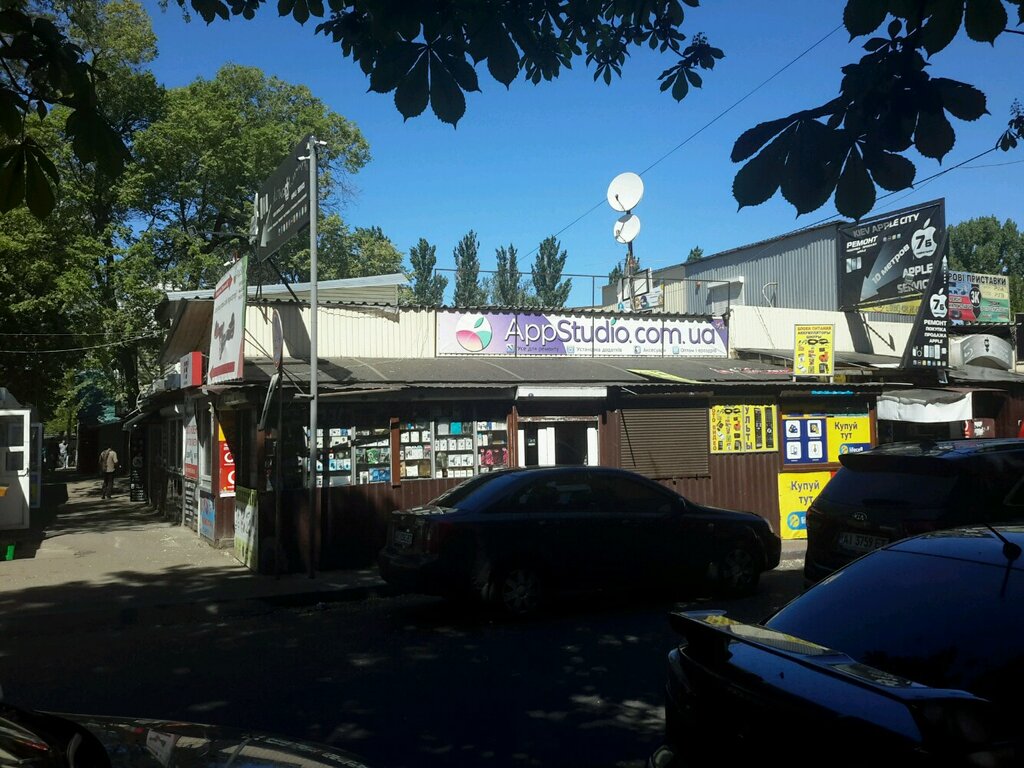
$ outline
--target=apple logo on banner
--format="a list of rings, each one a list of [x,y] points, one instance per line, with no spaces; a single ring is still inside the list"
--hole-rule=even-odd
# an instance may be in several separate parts
[[[930,310],[934,318],[946,318],[948,313],[947,302],[947,297],[945,293],[941,292],[931,296],[930,301]]]
[[[915,231],[911,238],[911,245],[915,259],[920,259],[929,258],[933,256],[937,248],[935,240],[935,234],[936,228],[930,225],[930,218],[925,223],[924,227]]]
[[[464,315],[457,323],[455,329],[456,340],[463,349],[470,352],[479,352],[487,348],[492,338],[492,329],[486,317],[482,315]]]

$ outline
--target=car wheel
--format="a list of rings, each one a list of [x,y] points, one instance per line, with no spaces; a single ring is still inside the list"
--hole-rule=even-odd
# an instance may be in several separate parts
[[[510,615],[518,617],[524,617],[536,613],[541,606],[543,595],[543,581],[538,571],[534,568],[523,565],[517,565],[503,570],[500,576],[496,581],[497,597],[503,609]]]
[[[731,596],[739,596],[752,594],[756,589],[760,578],[761,570],[759,558],[749,545],[737,544],[728,548],[716,564],[718,586],[724,594]]]

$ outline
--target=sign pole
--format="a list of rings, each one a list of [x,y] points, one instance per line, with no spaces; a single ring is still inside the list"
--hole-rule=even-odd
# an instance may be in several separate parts
[[[315,578],[315,525],[316,521],[318,440],[317,435],[318,407],[318,367],[317,326],[318,304],[317,222],[318,214],[317,157],[317,143],[315,137],[311,135],[308,141],[310,220],[309,228],[310,248],[310,398],[309,433],[309,459],[310,463],[309,484],[308,572],[309,578]]]

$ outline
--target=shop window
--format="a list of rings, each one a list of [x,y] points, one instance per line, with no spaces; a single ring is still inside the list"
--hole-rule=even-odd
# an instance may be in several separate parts
[[[404,422],[400,425],[399,438],[400,442],[399,451],[401,477],[409,479],[428,478],[433,477],[433,439],[431,426],[432,422],[424,420]]]
[[[349,485],[352,481],[352,447],[353,427],[330,427],[327,431],[326,457],[328,464],[327,468],[330,479],[330,485]]]
[[[481,473],[499,470],[510,466],[509,447],[507,421],[478,421],[476,427],[476,433],[478,464]]]
[[[391,482],[391,461],[390,428],[361,428],[354,431],[354,455],[353,459],[356,483],[361,484],[384,482]]]
[[[474,421],[440,420],[436,422],[436,435],[434,445],[434,452],[437,477],[469,477],[475,474],[476,466],[476,449],[474,443]]]

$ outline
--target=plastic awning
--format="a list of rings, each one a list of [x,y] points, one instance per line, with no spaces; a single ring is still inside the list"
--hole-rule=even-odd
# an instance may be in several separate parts
[[[923,423],[942,423],[969,420],[973,417],[972,402],[972,393],[968,391],[925,389],[907,389],[885,392],[877,399],[877,418],[884,420]]]

